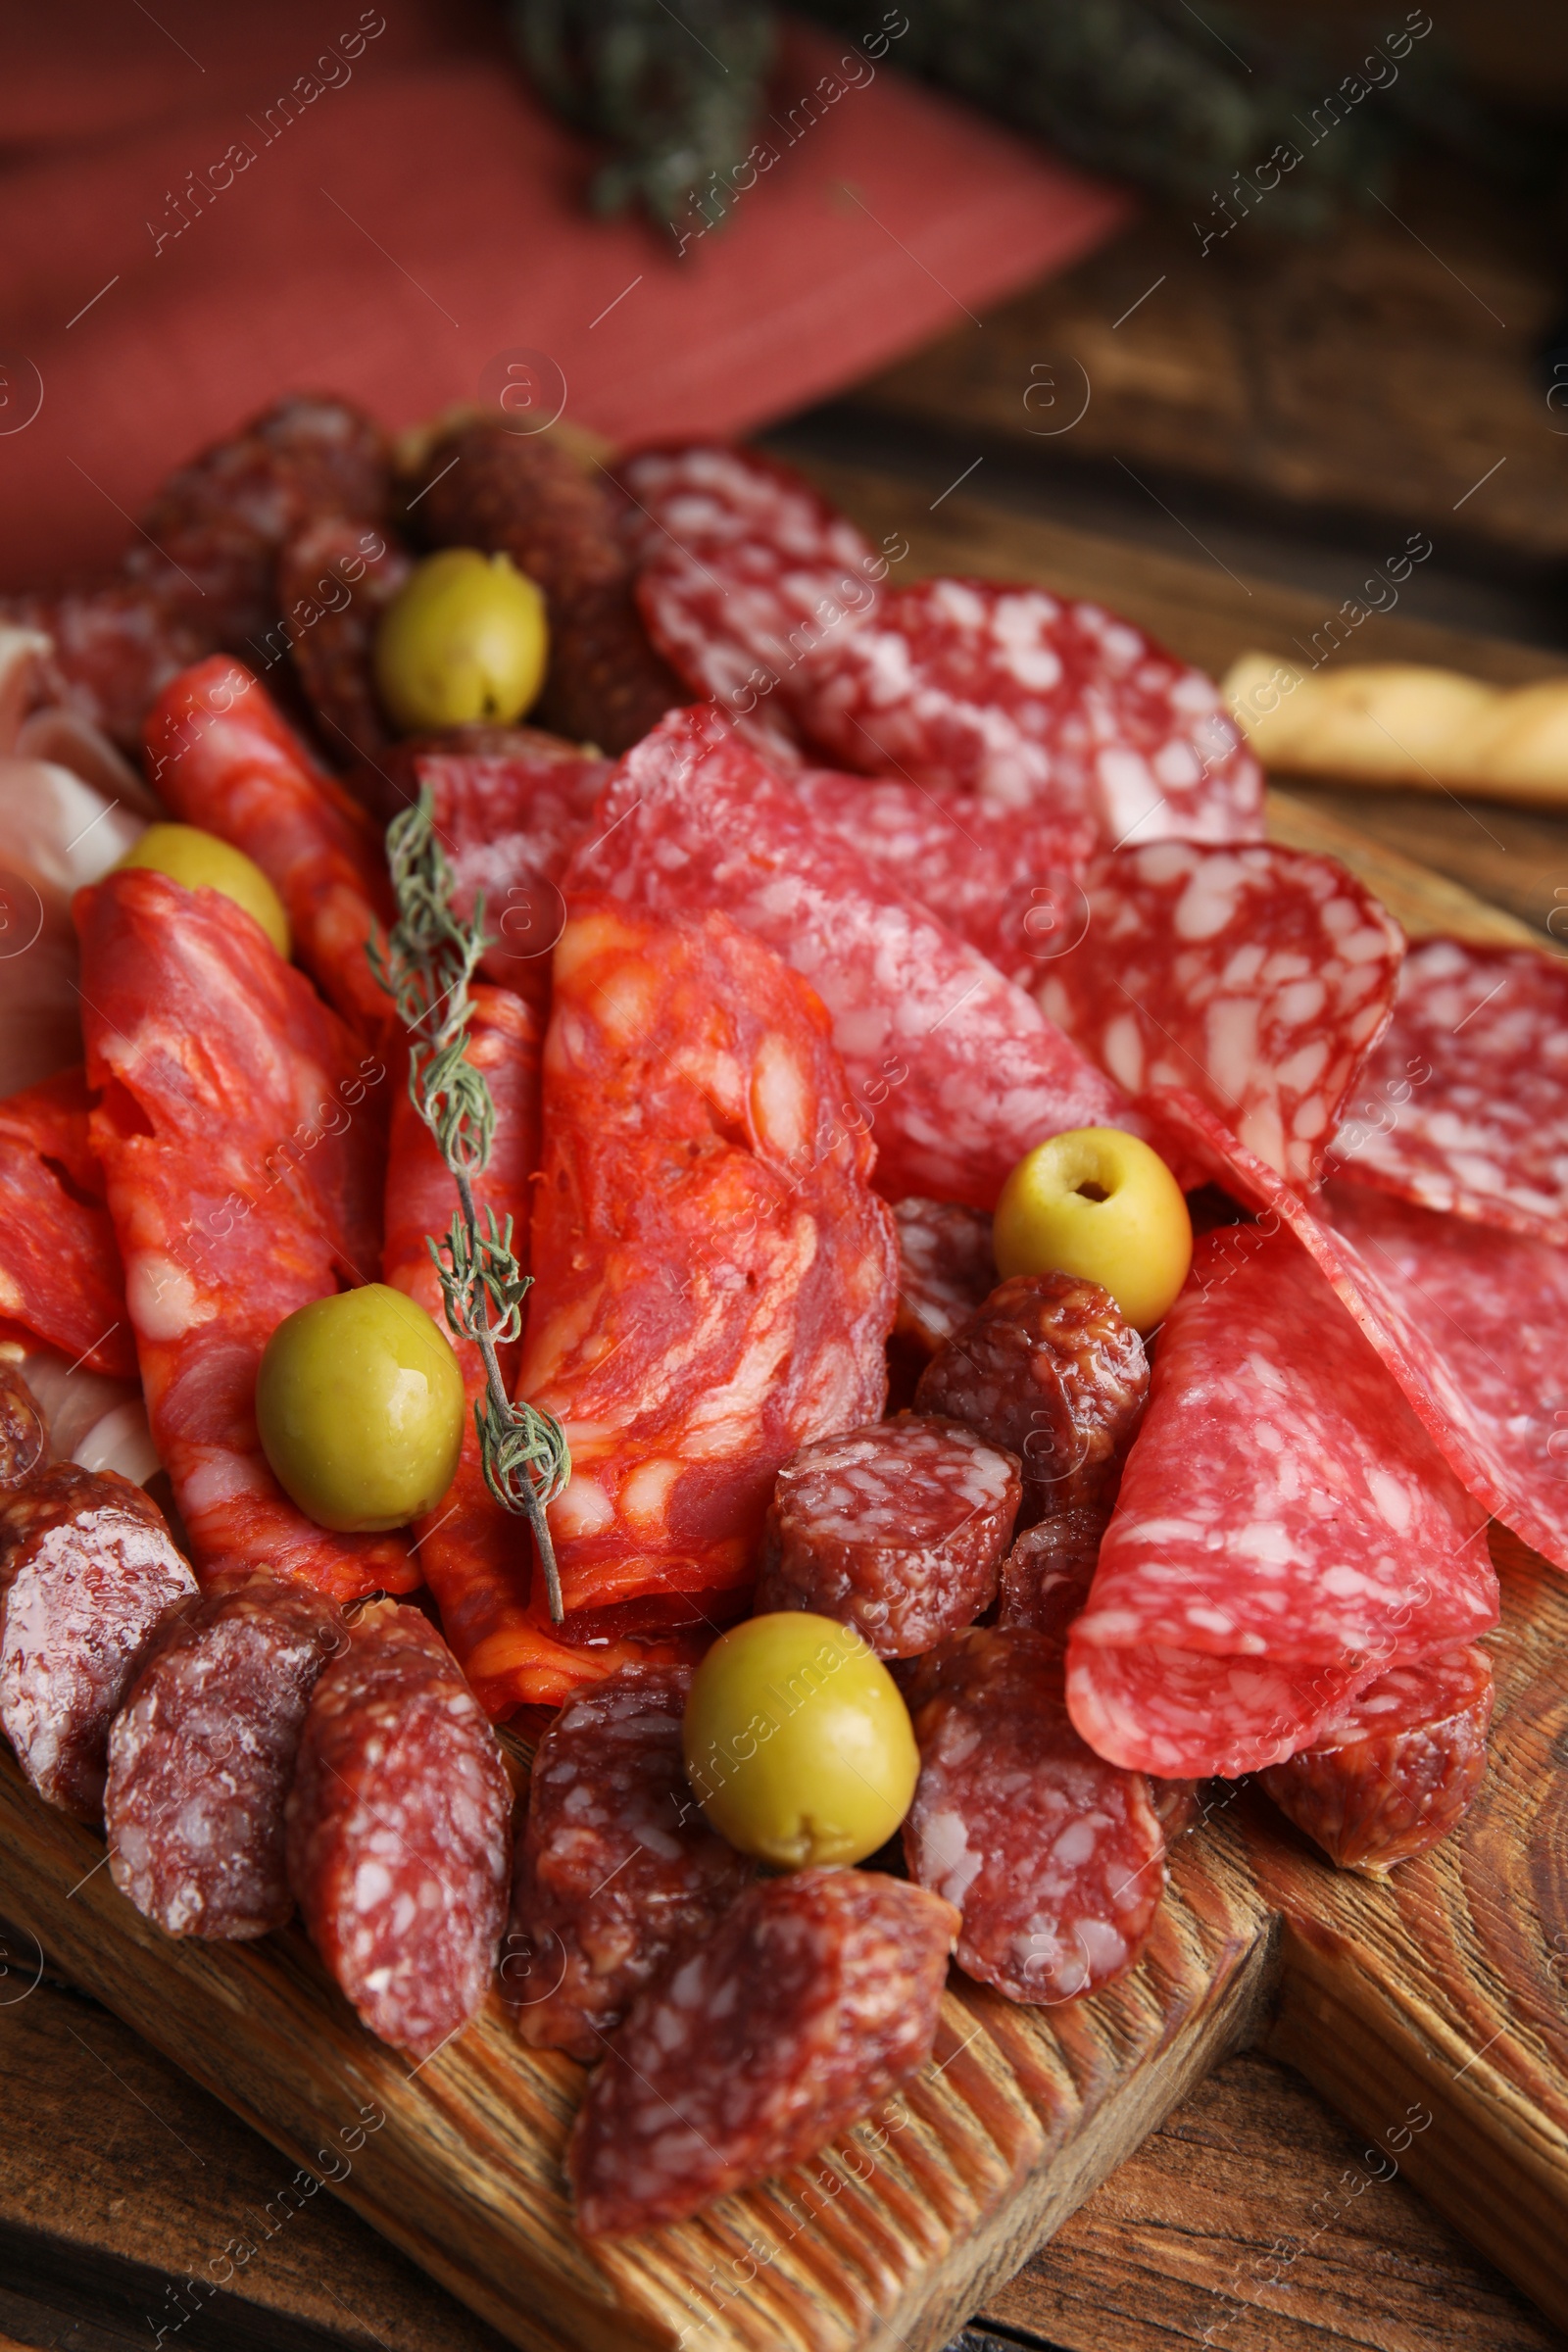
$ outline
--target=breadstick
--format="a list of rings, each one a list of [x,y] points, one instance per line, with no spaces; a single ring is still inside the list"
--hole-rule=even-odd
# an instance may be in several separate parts
[[[1449,670],[1406,664],[1358,664],[1315,675],[1265,654],[1249,653],[1233,665],[1222,684],[1223,699],[1261,760],[1271,770],[1400,787],[1464,791],[1478,796],[1568,808],[1568,675],[1515,688],[1499,688]]]

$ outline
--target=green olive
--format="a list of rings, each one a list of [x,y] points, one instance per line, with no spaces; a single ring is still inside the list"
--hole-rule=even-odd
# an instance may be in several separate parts
[[[855,1629],[808,1612],[786,1611],[758,1616],[731,1629],[710,1647],[696,1672],[684,1718],[684,1753],[688,1778],[710,1823],[738,1849],[783,1869],[854,1863],[872,1853],[899,1828],[912,1798],[920,1763],[907,1709],[889,1672]]]
[[[202,829],[178,823],[159,822],[150,825],[117,863],[122,868],[140,867],[160,871],[188,889],[212,888],[247,910],[285,960],[291,953],[289,922],[282,903],[267,875],[249,857],[216,835]]]
[[[514,568],[508,557],[460,548],[443,551],[419,563],[380,620],[374,654],[376,683],[388,712],[402,729],[442,729],[478,722],[512,725],[531,707],[543,685],[549,652],[545,598],[534,581]]]
[[[271,1333],[258,1372],[255,1410],[262,1446],[274,1475],[297,1505],[318,1524],[343,1533],[396,1528],[433,1508],[453,1482],[461,1449],[466,1414],[465,1385],[453,1348],[425,1309],[389,1285],[372,1284],[312,1302],[286,1317]]]

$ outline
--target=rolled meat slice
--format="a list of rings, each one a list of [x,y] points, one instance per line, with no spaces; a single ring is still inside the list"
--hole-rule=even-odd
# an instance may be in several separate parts
[[[711,1829],[690,1790],[682,1758],[682,1719],[692,1678],[690,1667],[630,1665],[567,1701],[539,1743],[532,1770],[525,1827],[518,1844],[510,1930],[501,1969],[502,1986],[524,2043],[595,2060],[635,1997],[672,1959],[708,1933],[754,1875],[755,1867]]]
[[[986,1443],[959,1423],[929,1416],[903,1416],[804,1446],[779,1472],[768,1516],[754,1611],[808,1610],[854,1626],[881,1658],[915,1657],[980,1616],[996,1595],[999,1565],[1010,1539],[1021,1490],[1016,1457]]]
[[[175,1548],[161,1511],[143,1490],[116,1474],[61,1463],[38,1472],[0,1501],[0,1724],[31,1785],[45,1800],[94,1824],[101,1818],[111,1727],[147,1642],[170,1606],[198,1590],[189,1566]]]
[[[167,1621],[140,1665],[110,1734],[105,1814],[111,1875],[122,1894],[168,1935],[216,1940],[253,1938],[286,1924],[295,1909],[284,1858],[284,1806],[312,1690],[323,1667],[348,1642],[337,1608],[318,1594],[258,1573],[220,1584]]]
[[[720,2195],[751,2184],[812,2153],[920,2069],[931,2056],[956,1913],[949,1903],[922,1888],[873,1871],[810,1868],[756,1884],[737,1898],[717,1926],[639,1997],[589,2082],[566,2151],[580,2230],[589,2237],[618,2236],[687,2218]]]
[[[510,1873],[512,1789],[495,1737],[450,1651],[418,1610],[374,1602],[360,1614],[348,1647],[325,1668],[314,1690],[286,1807],[287,1873],[314,1943],[368,2032],[423,2061],[472,2019],[486,1996],[501,1941]]]

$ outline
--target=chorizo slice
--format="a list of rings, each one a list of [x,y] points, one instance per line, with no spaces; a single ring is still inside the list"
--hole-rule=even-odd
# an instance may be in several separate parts
[[[8,1323],[91,1370],[124,1380],[135,1377],[134,1341],[125,1305],[124,1279],[113,1223],[104,1199],[104,1178],[89,1142],[89,1103],[84,1072],[79,1067],[62,1071],[0,1102],[0,1313]]]
[[[883,1658],[914,1657],[981,1615],[996,1595],[1000,1563],[1009,1541],[1021,1492],[1017,1460],[954,1420],[905,1415],[807,1445],[779,1471],[766,1526],[762,1565],[754,1601],[755,1611],[810,1610],[852,1625]]]
[[[418,1611],[383,1601],[362,1611],[347,1648],[325,1668],[315,1686],[285,1809],[288,1876],[313,1942],[368,2032],[422,2061],[470,2021],[484,2000],[496,1962],[505,1917],[511,1855],[511,1785],[492,1730],[446,1644]]]
[[[113,1471],[91,1472],[66,1462],[41,1471],[0,1502],[0,1723],[33,1788],[48,1801],[93,1824],[101,1818],[111,1724],[124,1697],[138,1659],[168,1608],[198,1590],[190,1567],[175,1548],[162,1514],[144,1491]]]
[[[311,1693],[323,1666],[348,1641],[336,1606],[305,1588],[253,1573],[215,1587],[168,1620],[142,1663],[110,1734],[105,1814],[113,1882],[140,1912],[171,1936],[221,1939],[253,1938],[286,1924],[295,1909],[284,1858],[284,1805]]]
[[[534,1758],[524,1834],[519,1841],[503,1984],[522,2039],[532,2047],[564,2049],[583,2059],[597,2058],[633,2000],[672,1956],[705,1936],[753,1877],[756,1867],[710,1828],[688,1786],[682,1759],[682,1719],[692,1678],[690,1667],[630,1665],[569,1700],[546,1732]]]
[[[715,1928],[640,1996],[589,2083],[566,2155],[581,2232],[590,2237],[618,2236],[688,2217],[711,2201],[809,2155],[919,2070],[931,2055],[956,1913],[947,1901],[904,1881],[871,1871],[812,1868],[756,1884],[738,1897]]]

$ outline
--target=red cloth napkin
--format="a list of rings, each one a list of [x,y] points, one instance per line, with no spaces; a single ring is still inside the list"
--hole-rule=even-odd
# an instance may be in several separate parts
[[[394,427],[478,393],[488,364],[520,347],[545,354],[565,381],[565,417],[615,440],[741,433],[822,396],[950,326],[979,336],[987,304],[1087,250],[1125,219],[1128,201],[898,75],[896,38],[880,63],[799,24],[788,27],[763,138],[774,153],[723,228],[677,245],[640,220],[593,220],[581,200],[597,155],[533,98],[487,10],[417,0],[323,15],[317,0],[214,12],[191,0],[146,9],[68,4],[13,14],[0,114],[1,428],[43,397],[32,422],[0,434],[0,587],[41,584],[118,552],[133,513],[172,466],[288,387],[327,388],[359,399]],[[885,21],[868,0],[867,33]]]

